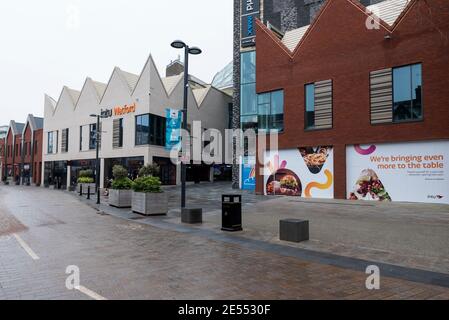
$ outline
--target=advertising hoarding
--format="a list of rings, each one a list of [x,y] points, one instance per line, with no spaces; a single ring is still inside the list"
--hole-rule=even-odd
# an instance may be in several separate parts
[[[369,145],[355,145],[347,146],[346,153],[347,188],[347,197],[351,200],[394,201],[434,203],[442,203],[449,204],[449,173],[447,169],[449,156],[449,141],[427,141],[425,142],[417,142]]]
[[[325,198],[330,199],[334,198],[333,146],[316,146],[314,147],[302,147],[295,149],[274,151],[269,151],[265,153],[264,183],[264,189],[265,195],[281,195],[302,197],[309,198]]]

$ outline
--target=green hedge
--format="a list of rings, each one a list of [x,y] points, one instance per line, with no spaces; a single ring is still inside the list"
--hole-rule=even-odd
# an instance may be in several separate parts
[[[113,188],[111,189],[120,190],[128,190],[132,189],[133,181],[130,179],[126,177],[127,178],[114,179],[111,186]]]
[[[78,179],[78,183],[94,183],[94,179],[89,177],[79,177]]]
[[[146,176],[144,177],[140,177],[135,180],[132,186],[132,188],[135,192],[152,193],[158,193],[162,192],[161,187],[161,182],[159,178],[157,177],[150,176]]]

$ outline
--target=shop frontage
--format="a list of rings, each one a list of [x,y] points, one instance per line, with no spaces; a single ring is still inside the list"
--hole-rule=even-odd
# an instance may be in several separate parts
[[[85,170],[91,170],[94,174],[93,178],[95,179],[96,164],[96,160],[94,159],[87,159],[83,160],[76,160],[68,161],[67,163],[70,168],[70,186],[76,186],[80,171]]]
[[[52,162],[44,162],[44,186],[53,186],[58,189],[65,189],[67,185],[67,161],[56,161]]]
[[[159,176],[163,185],[176,185],[176,167],[172,162],[170,158],[157,157],[153,157],[153,162],[159,166],[160,170]]]
[[[130,179],[135,179],[138,175],[140,169],[144,164],[144,157],[131,157],[127,158],[119,158],[105,159],[104,162],[104,185],[109,186],[113,178],[113,168],[116,164],[122,166],[128,170],[128,175]]]

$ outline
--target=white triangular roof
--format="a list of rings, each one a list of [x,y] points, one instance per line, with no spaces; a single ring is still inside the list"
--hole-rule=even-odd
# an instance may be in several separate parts
[[[92,80],[92,82],[95,88],[97,93],[98,93],[98,97],[101,98],[106,90],[107,84],[100,82]]]
[[[385,0],[385,1],[366,7],[367,10],[378,16],[378,18],[386,23],[390,26],[393,26],[401,14],[412,0]],[[282,42],[292,53],[297,46],[309,29],[310,25],[307,25],[300,28],[294,29],[286,32],[282,40]]]
[[[199,107],[201,106],[204,100],[212,86],[210,85],[209,85],[204,88],[196,89],[192,90],[192,91],[198,106]]]
[[[388,24],[389,26],[393,26],[396,21],[407,6],[412,0],[387,0],[367,7],[367,9],[378,16],[382,20]]]
[[[119,71],[122,75],[126,81],[129,87],[131,92],[133,91],[139,79],[139,75],[134,74],[129,72],[124,71],[119,68]]]
[[[76,105],[80,96],[81,92],[67,87],[65,87],[67,91],[72,99],[74,105]]]
[[[166,77],[161,79],[164,86],[168,95],[170,95],[176,87],[178,83],[182,80],[183,80],[184,75],[182,72],[182,74],[174,76]]]

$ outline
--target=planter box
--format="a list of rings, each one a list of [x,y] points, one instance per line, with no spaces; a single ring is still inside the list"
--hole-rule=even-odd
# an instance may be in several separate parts
[[[109,192],[109,197],[108,202],[110,206],[121,208],[129,208],[131,207],[132,197],[132,190],[120,190],[110,189]]]
[[[82,193],[83,195],[87,195],[88,191],[88,187],[90,187],[90,194],[93,195],[95,194],[95,187],[96,187],[95,183],[79,183],[77,186],[77,191],[79,194],[81,184],[82,186]]]
[[[145,215],[166,215],[168,211],[168,193],[148,193],[132,192],[132,211],[138,213]]]

